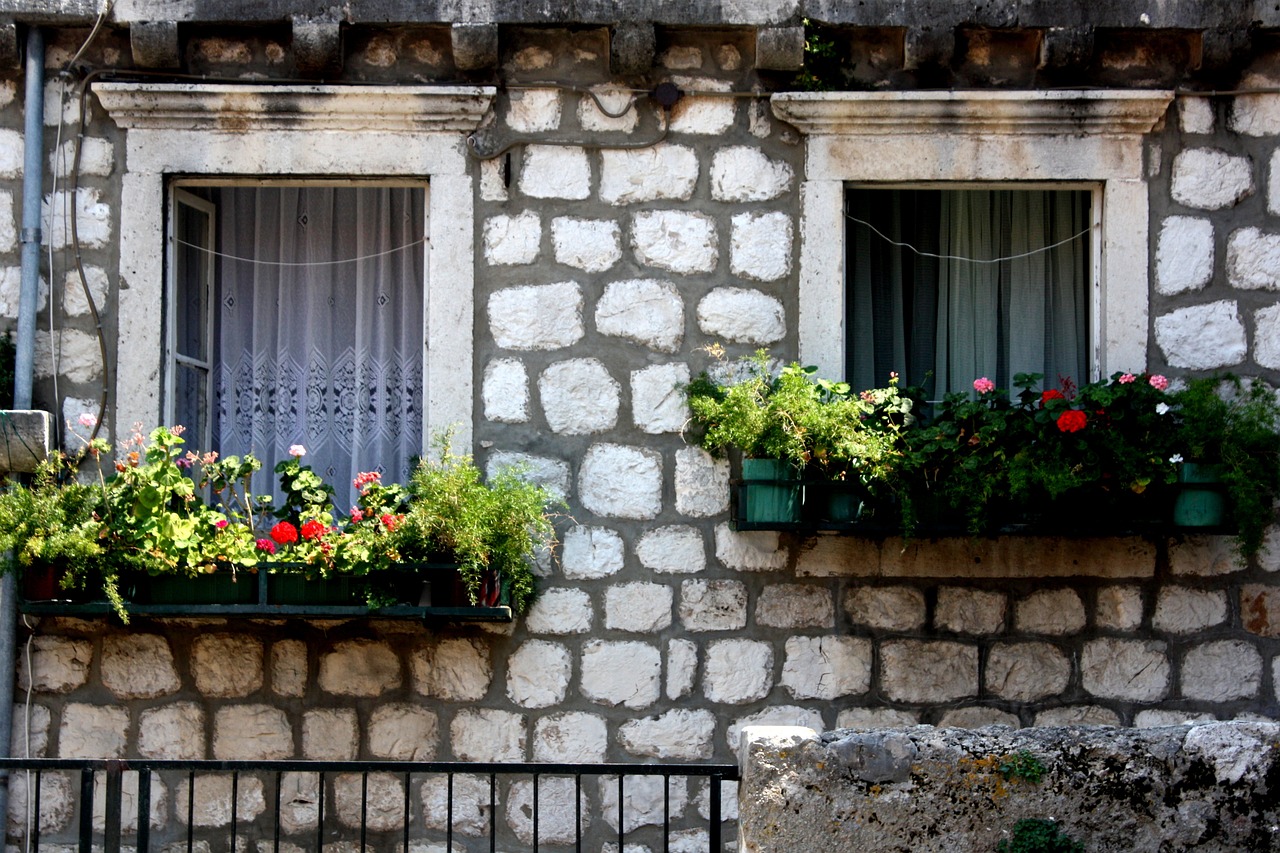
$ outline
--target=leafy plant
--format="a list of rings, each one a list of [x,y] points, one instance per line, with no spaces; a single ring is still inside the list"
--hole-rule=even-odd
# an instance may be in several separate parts
[[[1021,750],[1004,757],[999,764],[998,771],[1006,781],[1022,781],[1032,784],[1040,784],[1046,771],[1044,764],[1033,754],[1026,750]]]
[[[1057,823],[1051,820],[1035,818],[1029,818],[1016,821],[1011,839],[1001,839],[996,846],[997,853],[1084,853],[1085,849],[1084,845],[1063,833]]]

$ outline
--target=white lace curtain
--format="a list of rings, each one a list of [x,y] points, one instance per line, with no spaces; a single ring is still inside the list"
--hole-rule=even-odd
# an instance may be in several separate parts
[[[849,267],[847,373],[856,388],[883,385],[892,370],[923,386],[933,398],[949,391],[970,391],[974,379],[986,375],[999,386],[1011,389],[1014,375],[1025,372],[1042,373],[1048,386],[1067,376],[1078,383],[1088,380],[1088,238],[1070,239],[1090,226],[1087,191],[936,190],[856,190],[849,192]],[[990,264],[923,256],[893,242],[909,244],[922,252],[973,259],[1017,258]],[[1048,251],[1037,250],[1067,241]]]
[[[412,457],[422,450],[424,279],[423,270],[424,190],[407,188],[306,187],[224,188],[219,195],[221,252],[215,335],[218,349],[214,437],[222,454],[252,452],[262,460],[264,473],[255,488],[271,492],[277,483],[272,470],[296,443],[306,447],[305,461],[337,488],[341,508],[356,472],[378,469],[392,479],[407,477]],[[232,260],[224,256],[253,258],[254,262]]]

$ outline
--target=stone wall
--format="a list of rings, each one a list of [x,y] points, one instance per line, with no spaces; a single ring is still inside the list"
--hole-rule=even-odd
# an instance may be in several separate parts
[[[870,731],[840,730],[819,734],[804,728],[751,728],[744,734],[740,829],[743,853],[795,850],[817,853],[828,851],[990,851],[1012,835],[1018,820],[1053,821],[1057,830],[1097,853],[1168,850],[1234,851],[1275,849],[1278,834],[1277,763],[1280,727],[1273,723],[1219,723],[1146,730],[1079,728],[944,730],[921,727]]]

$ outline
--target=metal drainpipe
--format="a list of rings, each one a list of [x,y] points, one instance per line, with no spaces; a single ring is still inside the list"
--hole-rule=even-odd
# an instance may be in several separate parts
[[[31,27],[27,31],[26,55],[23,199],[23,213],[21,239],[21,276],[15,364],[14,407],[20,409],[31,408],[34,367],[34,345],[38,297],[41,238],[41,207],[43,187],[44,39],[39,28]],[[0,757],[10,757],[13,720],[13,700],[16,677],[16,629],[17,619],[15,574],[6,572],[0,580]],[[5,773],[0,780],[0,821],[7,820],[8,808],[9,776]]]

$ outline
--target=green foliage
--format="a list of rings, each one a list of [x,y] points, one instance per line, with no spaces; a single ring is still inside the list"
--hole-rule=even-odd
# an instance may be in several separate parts
[[[1015,823],[1011,839],[1001,839],[996,846],[997,853],[1084,853],[1085,846],[1062,832],[1060,828],[1054,821],[1036,818],[1020,819]]]
[[[826,91],[835,88],[841,84],[844,78],[844,71],[834,35],[830,29],[805,18],[803,22],[805,31],[804,62],[802,69],[793,80],[794,88],[807,91]]]
[[[1042,762],[1033,754],[1026,750],[1022,750],[1004,757],[998,767],[998,772],[1007,781],[1021,781],[1033,784],[1039,784],[1042,780],[1046,770]]]

